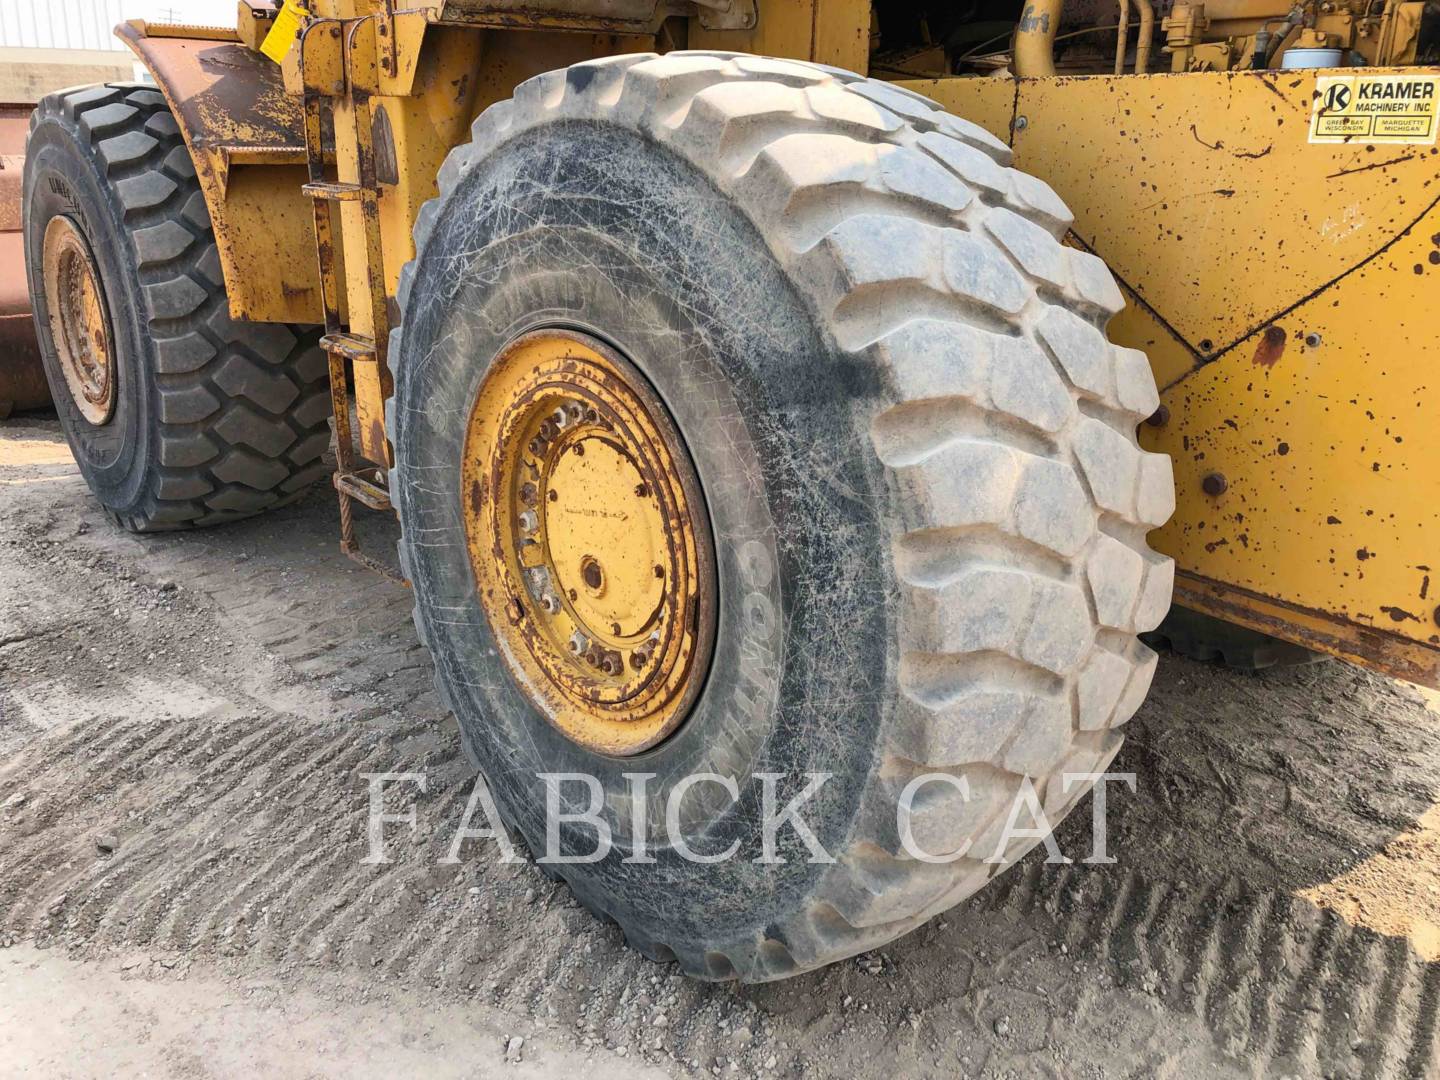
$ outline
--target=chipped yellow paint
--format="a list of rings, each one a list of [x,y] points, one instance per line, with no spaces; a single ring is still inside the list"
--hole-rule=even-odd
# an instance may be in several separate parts
[[[314,324],[322,319],[310,205],[301,193],[305,158],[298,100],[286,94],[278,69],[237,41],[154,33],[158,28],[136,21],[120,26],[118,34],[147,67],[164,95],[189,146],[216,240],[232,315],[245,320]]]
[[[1141,428],[1146,447],[1174,458],[1178,512],[1151,543],[1177,559],[1179,599],[1223,617],[1421,682],[1440,682],[1440,564],[1434,542],[1440,531],[1440,425],[1432,420],[1440,384],[1440,334],[1436,334],[1433,297],[1440,274],[1440,158],[1432,146],[1313,145],[1308,138],[1315,73],[1298,71],[1010,80],[945,80],[907,83],[1012,142],[1018,167],[1050,181],[1076,213],[1072,241],[1104,257],[1122,283],[1130,305],[1110,326],[1114,340],[1148,351],[1169,417],[1163,426]],[[1202,485],[1211,473],[1225,477],[1224,493],[1209,496]]]

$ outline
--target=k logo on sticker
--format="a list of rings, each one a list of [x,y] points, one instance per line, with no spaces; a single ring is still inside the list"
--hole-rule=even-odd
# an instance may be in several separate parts
[[[1329,87],[1325,94],[1323,107],[1326,112],[1340,112],[1345,110],[1350,103],[1351,95],[1350,87],[1340,84]]]

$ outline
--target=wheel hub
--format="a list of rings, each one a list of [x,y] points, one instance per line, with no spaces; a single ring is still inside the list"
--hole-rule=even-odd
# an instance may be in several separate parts
[[[507,664],[532,702],[569,738],[594,750],[617,755],[635,754],[656,744],[679,725],[698,694],[708,666],[714,634],[714,559],[709,527],[691,460],[663,405],[638,370],[608,346],[584,334],[545,329],[522,336],[501,350],[482,383],[468,425],[462,477],[469,549],[484,609]]]
[[[102,426],[113,417],[116,395],[116,368],[105,301],[89,244],[74,221],[65,215],[51,218],[44,237],[42,271],[51,333],[68,390],[78,411],[91,425]]]

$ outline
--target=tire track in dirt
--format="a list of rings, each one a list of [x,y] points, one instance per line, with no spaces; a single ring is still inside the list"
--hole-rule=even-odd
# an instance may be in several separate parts
[[[807,1071],[821,1075],[894,1076],[896,1071],[1080,1071],[1090,1062],[1183,1075],[1198,1071],[1424,1077],[1439,1070],[1440,965],[1425,962],[1408,941],[1344,922],[1294,895],[1380,850],[1440,798],[1440,724],[1411,691],[1336,665],[1251,679],[1168,659],[1113,768],[1141,774],[1135,796],[1112,790],[1111,866],[1045,865],[1043,847],[989,888],[892,947],[787,983],[747,988],[690,983],[624,949],[617,928],[595,921],[532,865],[500,865],[489,843],[467,843],[460,865],[441,864],[468,798],[470,775],[408,622],[408,595],[349,567],[334,551],[332,507],[321,497],[220,533],[136,540],[106,527],[72,483],[0,522],[0,564],[23,569],[27,581],[80,591],[86,612],[62,627],[75,648],[38,637],[0,650],[0,745],[17,747],[0,767],[0,803],[23,791],[23,805],[0,810],[0,938],[28,938],[82,955],[138,949],[229,964],[240,978],[334,968],[373,973],[378,985],[433,985],[572,1030],[577,1041],[700,1070]],[[424,772],[429,790],[413,800],[420,829],[387,831],[390,864],[367,866],[365,771]],[[1090,852],[1090,815],[1082,810],[1060,830],[1061,849],[1078,860]],[[29,727],[23,707],[85,707],[47,732]],[[99,856],[93,838],[118,833],[117,853]],[[194,709],[164,704],[188,693]]]

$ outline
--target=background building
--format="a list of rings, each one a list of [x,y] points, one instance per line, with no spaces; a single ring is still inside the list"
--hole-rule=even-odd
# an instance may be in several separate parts
[[[42,4],[29,0],[0,0],[0,102],[32,103],[52,90],[74,85],[136,78],[133,56],[112,34],[113,26],[124,19],[125,0],[51,0]]]
[[[143,68],[134,61],[132,53],[112,34],[115,25],[127,19],[140,18],[152,21],[234,26],[235,0],[0,0],[0,103],[31,103],[55,89],[84,84],[143,77]]]

